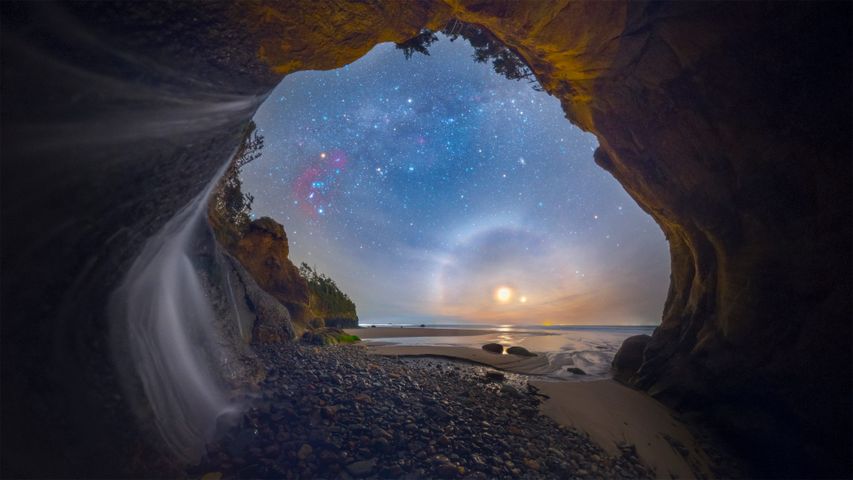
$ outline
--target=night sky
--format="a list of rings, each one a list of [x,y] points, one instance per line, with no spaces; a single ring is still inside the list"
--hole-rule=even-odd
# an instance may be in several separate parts
[[[362,323],[455,323],[460,322],[556,324],[658,324],[668,284],[669,256],[663,233],[607,172],[595,165],[592,156],[598,142],[566,121],[558,100],[534,89],[527,81],[511,81],[495,73],[490,65],[474,63],[470,45],[462,38],[452,42],[440,35],[427,56],[416,54],[409,60],[391,44],[380,45],[353,64],[335,71],[295,73],[283,80],[254,118],[266,144],[263,156],[243,169],[244,191],[254,195],[254,216],[270,216],[285,225],[294,264],[304,261],[331,276],[356,303]]]

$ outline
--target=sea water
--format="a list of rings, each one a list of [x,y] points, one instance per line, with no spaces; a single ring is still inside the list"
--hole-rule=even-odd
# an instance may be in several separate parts
[[[555,376],[572,380],[593,380],[610,377],[611,362],[625,338],[643,334],[651,335],[656,326],[593,326],[559,325],[551,326],[529,325],[438,324],[422,325],[426,328],[480,330],[489,332],[479,335],[430,336],[416,337],[408,336],[365,339],[366,344],[390,344],[410,346],[450,346],[480,348],[487,343],[499,343],[505,346],[521,346],[529,350],[546,356],[556,372]],[[577,375],[566,371],[568,367],[581,368],[587,375]],[[418,327],[421,325],[404,325],[376,324],[376,327]],[[372,324],[361,324],[369,328]]]

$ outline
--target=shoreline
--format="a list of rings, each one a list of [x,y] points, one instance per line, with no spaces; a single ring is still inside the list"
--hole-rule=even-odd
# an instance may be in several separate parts
[[[258,347],[266,371],[242,420],[209,446],[201,463],[186,473],[195,478],[210,474],[233,478],[274,477],[290,472],[301,478],[466,478],[482,480],[493,478],[712,478],[719,465],[712,463],[703,446],[716,453],[713,444],[700,442],[670,410],[646,394],[607,379],[595,378],[573,381],[554,376],[546,354],[532,357],[492,353],[466,346],[399,345],[373,341],[351,345],[311,346],[299,344],[281,344]],[[345,329],[348,333],[379,340],[400,335],[402,329],[410,336],[473,336],[491,332],[476,329],[380,328]]]
[[[709,458],[687,427],[674,417],[671,410],[645,393],[625,386],[611,379],[591,378],[586,381],[571,381],[545,377],[558,371],[548,364],[544,355],[529,357],[492,353],[467,347],[377,345],[367,345],[367,350],[375,355],[396,358],[442,358],[454,362],[465,362],[531,377],[525,380],[549,398],[540,405],[540,411],[561,425],[578,429],[588,434],[593,441],[610,455],[616,455],[627,445],[633,445],[641,461],[655,471],[659,477],[690,478],[713,478]]]
[[[266,366],[266,378],[259,384],[255,399],[235,425],[207,446],[202,462],[187,472],[192,478],[269,478],[465,478],[473,480],[531,478],[563,479],[568,478],[656,478],[655,473],[641,462],[634,450],[623,450],[612,456],[579,430],[563,427],[539,411],[541,397],[524,393],[510,382],[487,381],[483,367],[425,359],[405,359],[375,355],[361,345],[308,346],[299,344],[280,344],[258,347],[258,353]]]
[[[347,333],[358,336],[363,339],[388,338],[420,337],[459,336],[470,336],[487,335],[493,333],[493,331],[480,329],[452,329],[420,327],[370,327],[348,328],[343,330]]]

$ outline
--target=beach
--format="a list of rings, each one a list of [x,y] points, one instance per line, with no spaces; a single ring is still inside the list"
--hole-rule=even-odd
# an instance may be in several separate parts
[[[548,337],[544,346],[561,334],[518,329],[508,334],[481,328],[378,327],[346,330],[365,339],[355,344],[319,346],[284,344],[262,346],[257,351],[267,368],[263,379],[247,399],[240,424],[222,428],[217,441],[207,445],[207,454],[189,474],[203,478],[256,477],[305,478],[463,478],[470,479],[513,478],[702,478],[718,473],[690,431],[665,407],[647,395],[599,375],[573,375],[585,379],[577,382],[562,374],[544,351],[532,356],[489,353],[470,342],[503,334],[505,338]],[[585,333],[574,339],[567,335],[571,345],[589,346],[590,337],[599,340],[602,335]]]
[[[593,365],[594,375],[579,375],[565,371],[575,365],[571,348],[582,348],[581,357],[593,347],[596,359],[604,359],[608,366],[622,339],[615,331],[626,334],[635,332],[604,329],[606,336],[589,328],[565,331],[541,329],[537,331],[520,327],[505,330],[485,329],[464,330],[439,328],[383,327],[354,329],[347,331],[353,334],[364,334],[369,351],[376,355],[399,358],[444,358],[516,374],[514,381],[529,384],[548,398],[540,404],[540,412],[564,427],[575,428],[585,433],[599,447],[611,456],[619,454],[626,445],[635,448],[638,458],[659,477],[692,478],[713,476],[709,458],[692,434],[673,414],[669,409],[644,393],[624,386],[612,380],[600,363]],[[513,346],[513,339],[520,344],[551,347],[551,351],[538,351],[533,357],[491,353],[480,348],[482,344],[502,341],[505,347]]]
[[[580,430],[563,426],[539,411],[543,397],[531,394],[517,378],[494,382],[486,377],[487,367],[460,364],[440,359],[408,358],[377,355],[361,344],[318,347],[295,344],[281,344],[261,347],[257,350],[268,366],[265,378],[259,385],[239,423],[220,432],[219,440],[208,444],[203,461],[188,472],[190,476],[203,479],[245,477],[262,478],[463,478],[484,480],[494,478],[609,479],[657,478],[655,472],[640,461],[635,450],[626,446],[611,455]]]

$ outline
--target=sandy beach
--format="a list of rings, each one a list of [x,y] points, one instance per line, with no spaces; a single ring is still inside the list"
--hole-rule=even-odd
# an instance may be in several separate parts
[[[582,382],[560,381],[547,377],[556,370],[542,353],[534,357],[491,353],[475,347],[431,345],[380,345],[368,345],[368,351],[375,355],[397,358],[443,358],[481,365],[507,372],[529,376],[527,382],[549,398],[540,404],[540,412],[561,425],[581,430],[610,456],[618,456],[627,448],[634,448],[639,459],[660,477],[673,478],[690,478],[713,477],[708,457],[686,427],[674,417],[670,410],[646,394],[629,388],[609,379]],[[458,330],[434,328],[372,328],[350,330],[352,334],[372,333],[364,339],[401,338],[401,330],[412,336],[437,337],[453,336],[459,331],[464,335],[481,335],[483,330]]]

